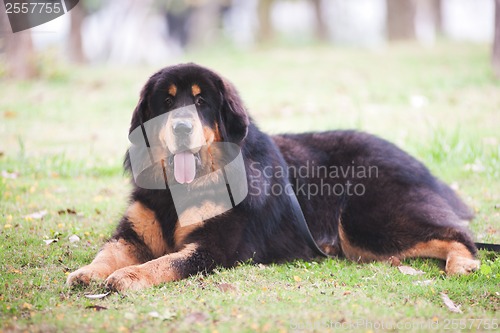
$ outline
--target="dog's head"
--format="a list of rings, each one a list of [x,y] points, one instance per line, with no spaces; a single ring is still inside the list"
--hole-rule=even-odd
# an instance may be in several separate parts
[[[155,154],[161,154],[165,156],[155,156],[154,160],[161,160],[163,164],[163,171],[168,179],[173,179],[180,184],[193,182],[196,176],[209,173],[218,168],[217,161],[222,161],[224,157],[214,158],[216,154],[221,154],[220,149],[216,149],[218,143],[226,142],[241,145],[247,134],[249,123],[249,118],[242,102],[233,85],[212,71],[194,64],[183,64],[165,68],[152,75],[142,90],[139,102],[133,114],[131,123],[130,134],[139,128],[146,132],[145,125],[151,120],[158,119],[159,123],[155,125],[155,130],[148,133],[148,145],[153,141],[163,149],[154,149]]]

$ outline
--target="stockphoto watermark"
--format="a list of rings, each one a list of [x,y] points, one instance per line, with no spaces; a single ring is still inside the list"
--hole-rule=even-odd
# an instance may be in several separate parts
[[[267,195],[272,195],[277,196],[294,191],[296,195],[305,197],[309,199],[316,196],[363,196],[366,192],[366,188],[365,183],[367,179],[379,178],[379,171],[377,166],[373,165],[358,165],[353,161],[347,165],[321,165],[309,160],[304,164],[299,166],[290,165],[285,167],[280,165],[276,166],[268,165],[264,166],[258,162],[252,162],[249,167],[250,171],[249,194],[254,196]],[[293,183],[287,182],[272,182],[271,179],[291,179]]]
[[[448,331],[467,330],[496,331],[500,326],[500,320],[496,319],[481,319],[477,318],[459,319],[447,319],[433,318],[425,320],[418,320],[390,321],[362,319],[351,321],[342,320],[338,321],[332,320],[326,320],[294,322],[290,322],[289,327],[292,331],[305,331],[340,330],[357,331],[361,330],[380,331],[408,331],[412,330],[433,331]]]
[[[7,14],[12,31],[14,33],[29,29],[53,20],[67,13],[78,4],[79,0],[4,0],[5,12]]]

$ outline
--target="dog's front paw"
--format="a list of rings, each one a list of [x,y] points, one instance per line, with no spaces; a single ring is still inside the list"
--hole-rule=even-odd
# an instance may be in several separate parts
[[[87,285],[92,281],[101,281],[105,279],[109,274],[109,270],[103,267],[95,265],[87,265],[75,271],[68,275],[66,283],[69,287],[80,284]]]
[[[131,266],[120,269],[116,271],[107,278],[105,282],[107,287],[118,292],[122,292],[130,290],[134,291],[143,289],[154,285],[154,282],[152,278],[148,273],[146,269],[139,265],[135,266]]]

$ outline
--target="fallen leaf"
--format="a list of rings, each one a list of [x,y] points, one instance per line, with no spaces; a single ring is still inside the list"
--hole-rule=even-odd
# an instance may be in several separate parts
[[[299,282],[303,280],[299,277],[299,276],[295,276],[293,277],[296,282]]]
[[[74,235],[72,235],[68,238],[71,244],[72,243],[79,242],[80,240],[80,238],[78,236],[73,234]]]
[[[415,276],[416,275],[421,275],[426,273],[420,270],[417,270],[411,267],[407,266],[398,266],[399,271],[404,274],[407,275],[411,275]]]
[[[68,208],[67,209],[59,210],[58,213],[59,215],[68,214],[75,215],[77,214],[76,210]]]
[[[414,280],[413,285],[425,286],[428,286],[434,283],[434,280],[425,280],[421,281],[415,281]]]
[[[159,318],[160,316],[160,314],[156,311],[152,311],[148,313],[148,315],[154,318]]]
[[[14,268],[11,268],[6,272],[9,273],[21,274],[23,273],[19,270]]]
[[[28,303],[25,302],[24,304],[23,302],[22,309],[26,309],[28,310],[32,309],[33,305],[32,307],[32,304]]]
[[[202,312],[194,312],[187,315],[184,320],[187,324],[191,324],[203,322],[207,320],[208,319],[208,315]]]
[[[4,111],[3,116],[5,117],[3,118],[10,119],[15,118],[17,117],[17,113],[13,111],[7,110],[9,111]]]
[[[106,196],[113,196],[114,192],[110,189],[108,188],[104,188],[99,191],[99,195]]]
[[[166,320],[170,320],[176,317],[176,314],[167,309],[161,315],[160,313],[156,311],[152,311],[148,313],[149,316],[160,319],[164,321]]]
[[[223,292],[236,292],[237,288],[233,285],[228,283],[221,283],[217,285],[218,289]]]
[[[44,241],[46,245],[50,245],[51,243],[58,242],[58,239],[49,239],[45,240],[42,241]]]
[[[43,210],[41,211],[35,212],[24,216],[24,218],[38,219],[42,219],[47,213],[47,210]]]
[[[442,292],[440,294],[443,301],[447,308],[452,312],[458,313],[462,313],[462,312],[459,307],[457,307],[454,303],[449,297],[448,295]]]
[[[343,293],[343,297],[344,296],[348,295],[352,293],[352,291],[348,291],[350,290],[346,291]]]
[[[101,299],[109,295],[111,293],[109,292],[105,292],[107,293],[97,294],[91,294],[83,295],[87,298],[92,299]]]
[[[87,309],[93,309],[98,312],[99,311],[106,310],[109,308],[97,305],[90,305],[85,307]]]

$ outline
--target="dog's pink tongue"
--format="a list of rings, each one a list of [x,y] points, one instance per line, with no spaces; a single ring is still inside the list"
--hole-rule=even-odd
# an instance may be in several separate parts
[[[194,154],[188,151],[180,153],[174,155],[174,175],[177,182],[181,184],[187,183],[191,183],[195,177],[196,167]]]

